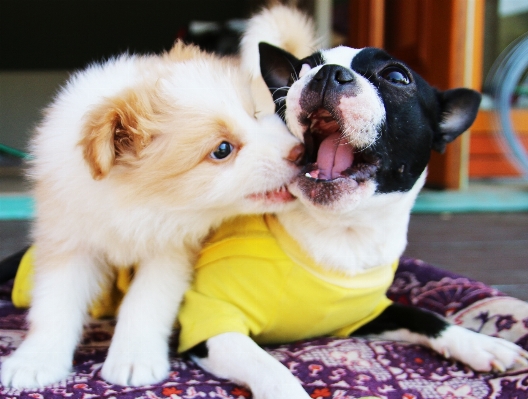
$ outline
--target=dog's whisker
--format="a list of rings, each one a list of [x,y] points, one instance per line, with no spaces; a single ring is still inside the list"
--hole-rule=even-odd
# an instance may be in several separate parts
[[[291,75],[292,80],[295,82],[299,80],[300,79],[296,71],[294,69],[294,73],[292,74]]]
[[[274,100],[274,103],[279,104],[277,103],[284,102],[286,101],[286,96],[285,96],[278,98]],[[284,104],[283,106],[285,106]]]
[[[284,86],[282,87],[274,88],[274,90],[272,92],[272,96],[276,96],[275,95],[278,91],[283,90],[287,92],[288,92],[289,88],[290,87]],[[286,95],[281,97],[281,98],[285,98],[287,94],[286,92]]]
[[[282,119],[285,119],[286,106],[285,104],[279,108],[276,112]]]

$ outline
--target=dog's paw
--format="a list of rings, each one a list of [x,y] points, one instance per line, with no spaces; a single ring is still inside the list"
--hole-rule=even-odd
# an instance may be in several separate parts
[[[524,367],[528,366],[528,353],[514,343],[501,339],[474,332],[459,326],[452,325],[447,328],[439,337],[432,340],[432,347],[447,358],[453,358],[466,364],[477,371],[484,372],[496,371],[503,372],[518,365]]]
[[[49,356],[44,356],[37,352],[33,354],[22,354],[15,352],[12,356],[8,358],[2,363],[1,372],[1,382],[4,387],[9,387],[19,389],[28,389],[41,388],[58,382],[65,379],[69,374],[71,366],[71,362],[61,361],[52,353],[48,353]]]
[[[102,368],[101,373],[102,378],[111,383],[126,386],[140,386],[158,383],[169,376],[170,364],[167,355],[160,356],[150,353],[130,353],[119,356],[109,354]]]

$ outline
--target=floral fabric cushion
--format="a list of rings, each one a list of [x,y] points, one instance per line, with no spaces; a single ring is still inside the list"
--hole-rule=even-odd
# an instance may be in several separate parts
[[[499,399],[528,398],[528,370],[516,370],[503,374],[477,373],[459,363],[445,359],[428,349],[404,343],[361,338],[336,339],[326,337],[284,345],[266,347],[267,351],[289,368],[300,380],[310,396],[315,399],[354,399],[371,396],[387,399]],[[445,316],[452,322],[486,334],[498,336],[516,342],[528,350],[528,303],[509,297],[482,283],[432,267],[419,260],[402,258],[388,296],[395,301],[431,310]],[[0,398],[113,398],[117,399],[152,398],[190,399],[197,398],[244,399],[251,397],[250,391],[206,373],[189,360],[173,355],[170,377],[157,385],[133,388],[108,384],[98,376],[110,342],[114,325],[112,320],[92,320],[86,327],[83,340],[76,353],[74,361],[74,371],[67,380],[45,389],[28,391],[22,391],[0,387]],[[6,357],[19,345],[26,333],[25,311],[14,308],[10,300],[10,284],[0,286],[0,357]]]

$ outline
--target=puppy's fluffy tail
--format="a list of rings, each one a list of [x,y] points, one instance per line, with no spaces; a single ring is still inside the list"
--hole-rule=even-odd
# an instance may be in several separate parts
[[[307,15],[296,9],[283,5],[279,4],[263,10],[252,17],[248,22],[247,28],[242,38],[240,51],[242,67],[251,74],[253,78],[260,77],[260,65],[258,47],[259,42],[266,42],[281,48],[289,52],[298,58],[303,58],[313,53],[318,47],[318,43],[315,36],[315,30],[313,21]]]

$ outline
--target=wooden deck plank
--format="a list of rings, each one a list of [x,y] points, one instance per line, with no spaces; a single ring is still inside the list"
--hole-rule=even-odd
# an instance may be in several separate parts
[[[528,213],[473,213],[469,214],[433,215],[429,214],[412,215],[409,230],[409,243],[405,254],[409,256],[419,258],[438,267],[455,272],[497,287],[506,293],[528,301]]]

